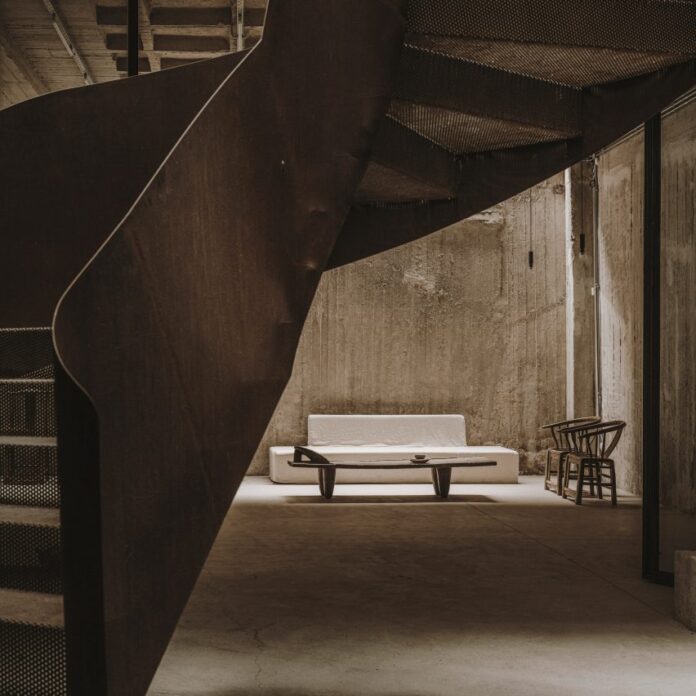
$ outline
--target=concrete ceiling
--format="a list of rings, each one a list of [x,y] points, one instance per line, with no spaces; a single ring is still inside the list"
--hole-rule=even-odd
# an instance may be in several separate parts
[[[0,0],[0,109],[45,92],[85,85],[81,61],[89,80],[103,83],[126,75],[126,0]],[[164,69],[229,52],[237,48],[236,0],[140,0],[140,72]],[[260,38],[266,0],[244,0],[244,45],[249,48]],[[75,55],[71,56],[54,25],[50,7],[54,7],[68,43],[73,46]]]

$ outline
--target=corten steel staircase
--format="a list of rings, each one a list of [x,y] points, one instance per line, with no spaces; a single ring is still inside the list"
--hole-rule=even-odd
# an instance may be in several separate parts
[[[650,117],[696,83],[696,6],[687,0],[410,0],[274,0],[268,9],[263,41],[251,51],[143,77],[43,96],[0,112],[2,254],[0,258],[0,318],[4,327],[52,326],[54,339],[66,658],[56,615],[40,621],[41,601],[60,587],[49,582],[51,563],[36,573],[38,592],[23,614],[16,601],[0,624],[2,647],[13,659],[2,662],[0,694],[144,695],[217,532],[289,376],[300,332],[322,271],[413,240],[499,202],[582,159]],[[55,517],[38,513],[39,527],[56,531]],[[41,659],[53,680],[49,688],[36,671]]]

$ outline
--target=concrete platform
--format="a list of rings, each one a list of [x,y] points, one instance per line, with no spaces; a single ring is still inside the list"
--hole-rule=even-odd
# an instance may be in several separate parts
[[[435,500],[429,485],[361,485],[337,487],[335,500],[322,501],[315,486],[281,486],[256,477],[246,480],[224,526],[151,689],[150,696],[507,696],[609,695],[614,696],[681,696],[692,693],[696,682],[696,636],[672,619],[672,590],[640,581],[640,509],[638,499],[621,496],[618,508],[591,500],[580,508],[543,490],[540,477],[521,477],[519,485],[453,485],[450,501]]]

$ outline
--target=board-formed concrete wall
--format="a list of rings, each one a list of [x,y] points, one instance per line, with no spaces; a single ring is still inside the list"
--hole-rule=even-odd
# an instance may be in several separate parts
[[[415,242],[354,264],[325,273],[307,321],[291,379],[249,473],[267,473],[269,445],[306,442],[306,418],[309,413],[461,413],[466,416],[468,436],[472,444],[498,443],[520,450],[522,471],[539,471],[547,442],[538,425],[565,416],[565,316],[564,195],[562,174],[531,190],[526,192],[479,215]],[[534,250],[534,268],[528,268],[529,246]]]
[[[602,418],[619,419],[628,422],[621,442],[615,453],[618,484],[620,488],[636,493],[641,491],[642,402],[643,260],[643,156],[644,141],[641,133],[608,150],[599,160],[599,267]]]
[[[682,520],[688,529],[686,544],[676,548],[693,548],[696,541],[696,226],[696,102],[692,102],[685,107],[663,118],[662,172],[662,219],[661,314],[662,322],[661,351],[661,495],[663,505],[690,516],[690,520]]]
[[[662,197],[661,332],[661,490],[663,503],[694,515],[696,511],[696,314],[694,307],[696,291],[696,101],[664,117],[662,127]],[[619,486],[634,493],[640,493],[642,484],[642,432],[643,230],[644,143],[641,132],[602,154],[599,167],[600,247],[601,365],[604,417],[625,419],[628,425],[616,455]]]

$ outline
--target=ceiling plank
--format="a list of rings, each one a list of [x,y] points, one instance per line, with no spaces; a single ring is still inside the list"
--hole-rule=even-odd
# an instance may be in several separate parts
[[[14,63],[21,72],[23,76],[35,91],[39,94],[47,93],[49,90],[43,79],[22,52],[5,29],[0,24],[0,44],[7,55]]]

